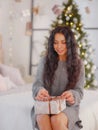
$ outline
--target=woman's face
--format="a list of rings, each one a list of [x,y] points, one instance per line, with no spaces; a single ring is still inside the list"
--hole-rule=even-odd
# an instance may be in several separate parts
[[[59,56],[59,59],[61,57],[62,58],[66,57],[67,49],[66,44],[66,40],[63,34],[59,33],[56,33],[54,39],[54,50],[56,51]]]

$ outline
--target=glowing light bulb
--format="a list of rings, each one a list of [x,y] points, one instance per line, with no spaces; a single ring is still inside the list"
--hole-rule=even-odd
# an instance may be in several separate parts
[[[83,51],[82,53],[83,57],[85,54]]]
[[[75,28],[78,30],[79,30],[79,27]]]
[[[72,17],[72,14],[70,14],[69,17]]]
[[[79,45],[80,49],[82,46],[80,43]]]
[[[90,64],[89,63],[86,67],[88,70],[90,68]]]
[[[72,21],[70,24],[71,25],[73,25]]]
[[[66,25],[69,25],[68,21],[67,23],[66,21]]]

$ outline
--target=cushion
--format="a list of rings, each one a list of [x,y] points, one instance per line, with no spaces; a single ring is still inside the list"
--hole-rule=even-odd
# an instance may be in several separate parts
[[[0,93],[2,91],[6,91],[10,89],[18,87],[8,78],[10,77],[3,77],[1,74],[0,77]]]
[[[3,77],[0,75],[0,93],[2,91],[6,91],[7,89],[7,87]]]
[[[0,73],[5,77],[9,77],[10,80],[17,85],[24,85],[25,83],[23,79],[19,70],[20,69],[18,69],[14,67],[9,66],[2,64],[0,64]]]

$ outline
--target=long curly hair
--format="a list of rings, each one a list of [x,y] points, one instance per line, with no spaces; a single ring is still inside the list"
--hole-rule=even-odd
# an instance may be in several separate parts
[[[58,66],[59,57],[57,53],[54,49],[54,40],[55,34],[59,33],[63,34],[66,40],[67,54],[66,63],[68,78],[68,82],[66,87],[65,85],[66,90],[73,89],[75,86],[78,80],[78,79],[80,72],[81,65],[79,64],[81,64],[77,49],[77,45],[76,41],[74,37],[74,35],[70,28],[66,26],[59,26],[57,27],[53,30],[51,31],[50,36],[48,40],[48,47],[46,57],[46,61],[45,61],[43,77],[44,85],[46,88],[50,90],[50,88],[54,81],[55,77],[55,72]]]

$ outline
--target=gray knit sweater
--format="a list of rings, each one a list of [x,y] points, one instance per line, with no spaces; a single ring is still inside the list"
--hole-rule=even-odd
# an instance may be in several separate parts
[[[82,62],[80,74],[78,82],[76,84],[75,88],[70,90],[73,94],[75,98],[75,104],[71,105],[72,104],[67,103],[67,107],[63,112],[68,116],[69,120],[69,125],[68,123],[69,130],[78,130],[75,125],[76,121],[77,122],[79,118],[79,105],[81,100],[83,96],[83,91],[85,78],[85,74],[83,62],[81,61]],[[51,96],[56,96],[60,95],[64,92],[66,88],[66,84],[68,83],[68,77],[66,67],[66,62],[64,61],[59,61],[58,64],[57,71],[56,69],[55,75],[55,79],[53,85],[51,87]],[[44,87],[42,78],[44,65],[45,61],[45,57],[44,57],[42,58],[41,58],[38,68],[35,82],[34,82],[32,90],[33,94],[34,99],[36,95],[37,95],[38,91]]]

